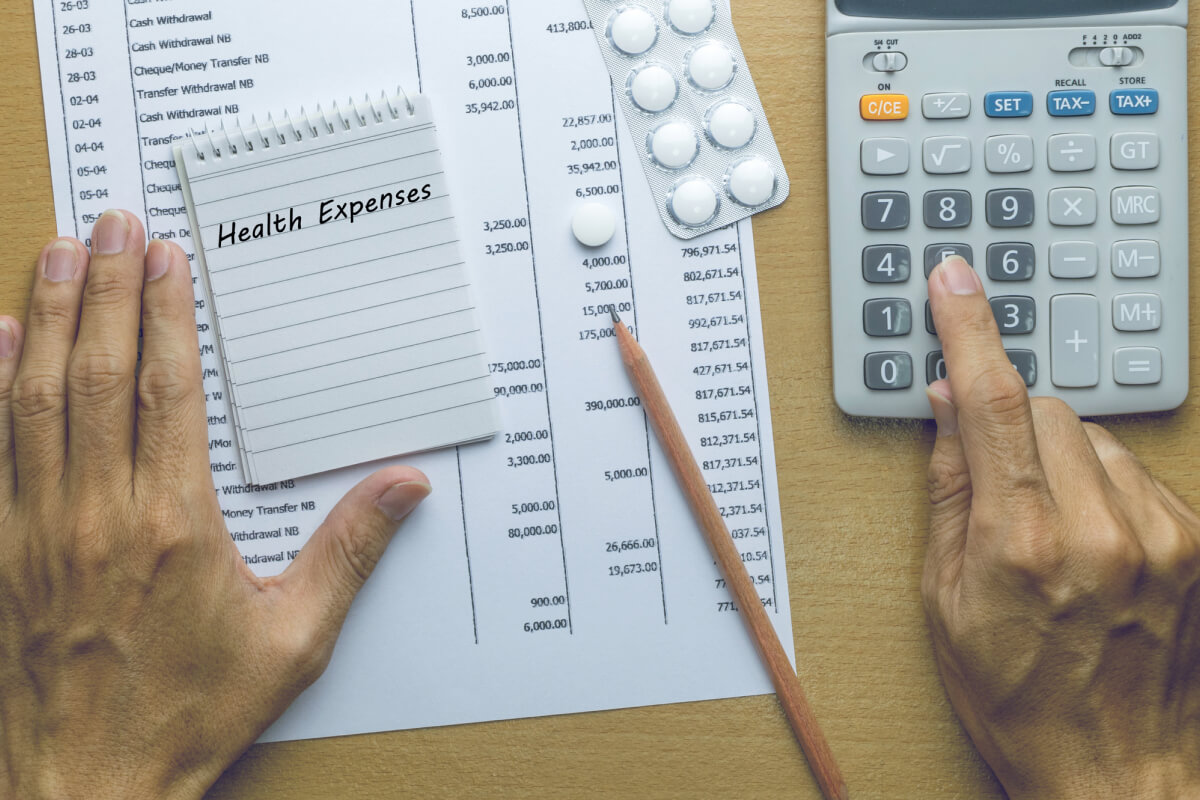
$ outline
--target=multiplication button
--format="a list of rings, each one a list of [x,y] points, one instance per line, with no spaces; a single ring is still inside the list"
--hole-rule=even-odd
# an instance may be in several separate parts
[[[1090,188],[1060,188],[1051,190],[1049,197],[1049,216],[1051,224],[1058,226],[1085,226],[1095,224],[1097,216],[1097,200],[1095,191]]]
[[[1099,357],[1100,307],[1097,298],[1091,295],[1061,295],[1051,298],[1051,361],[1052,383],[1061,388],[1080,388],[1097,386],[1099,382]]]

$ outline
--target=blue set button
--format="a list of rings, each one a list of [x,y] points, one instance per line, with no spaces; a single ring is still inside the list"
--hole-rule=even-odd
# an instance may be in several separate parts
[[[1110,107],[1113,114],[1120,115],[1151,115],[1157,112],[1159,104],[1159,94],[1157,90],[1149,89],[1114,90],[1110,96]]]
[[[1029,92],[992,92],[985,95],[985,112],[988,117],[1026,117],[1031,116],[1033,109],[1033,95]]]
[[[1090,116],[1094,114],[1096,109],[1096,97],[1095,92],[1088,90],[1070,90],[1050,92],[1047,97],[1048,112],[1052,116],[1058,117],[1079,116]]]

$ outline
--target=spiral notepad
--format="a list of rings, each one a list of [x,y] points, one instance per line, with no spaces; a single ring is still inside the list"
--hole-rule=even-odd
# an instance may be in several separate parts
[[[175,148],[205,288],[214,313],[245,481],[266,484],[370,461],[488,438],[499,430],[496,402],[429,105],[425,98],[401,95],[315,114],[195,135]]]

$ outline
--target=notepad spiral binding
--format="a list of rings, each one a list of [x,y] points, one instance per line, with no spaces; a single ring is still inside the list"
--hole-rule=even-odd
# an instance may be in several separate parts
[[[360,129],[373,124],[383,124],[387,119],[400,120],[404,115],[411,119],[416,113],[416,107],[409,95],[402,87],[398,87],[395,95],[389,97],[385,91],[376,101],[367,95],[362,103],[348,100],[349,114],[334,101],[328,113],[319,105],[311,116],[301,108],[296,121],[286,111],[282,120],[277,121],[269,113],[265,123],[260,123],[252,116],[249,129],[243,128],[239,117],[235,119],[236,129],[227,128],[224,119],[217,130],[207,127],[204,131],[190,133],[189,139],[199,161],[221,160],[225,151],[236,157],[240,152],[253,153],[258,149],[269,150],[273,147],[286,147],[290,142],[299,143],[354,130],[355,121]]]

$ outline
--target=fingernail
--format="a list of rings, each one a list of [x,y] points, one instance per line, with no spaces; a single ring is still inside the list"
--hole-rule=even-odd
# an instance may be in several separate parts
[[[170,248],[167,244],[159,240],[153,240],[148,247],[145,262],[145,279],[147,283],[162,277],[169,269],[171,258]]]
[[[7,322],[0,321],[0,359],[8,359],[14,354],[15,346],[15,338],[12,330],[10,326]]]
[[[954,295],[971,295],[981,293],[983,289],[981,282],[977,274],[961,256],[951,256],[942,263],[941,275],[944,284]]]
[[[926,391],[937,426],[937,437],[944,437],[956,435],[959,429],[957,410],[953,403],[946,397],[932,387],[927,387]]]
[[[129,236],[129,224],[124,214],[115,210],[110,210],[103,213],[97,222],[93,230],[92,239],[93,250],[96,254],[109,255],[119,254],[125,250]]]
[[[62,282],[71,280],[77,271],[79,260],[78,248],[74,242],[67,240],[59,240],[53,244],[48,253],[44,269],[44,274],[47,279],[53,282]]]
[[[401,521],[411,513],[431,492],[433,488],[428,484],[417,481],[397,484],[388,489],[377,502],[378,507],[394,521]]]

